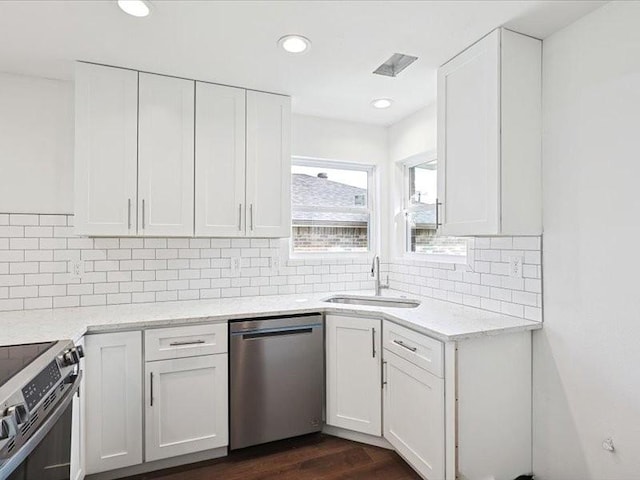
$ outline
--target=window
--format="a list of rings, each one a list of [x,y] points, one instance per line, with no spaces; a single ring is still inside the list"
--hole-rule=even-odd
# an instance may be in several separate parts
[[[297,253],[328,252],[334,253],[355,252],[368,252],[371,248],[372,190],[373,167],[355,164],[294,158],[292,164],[292,252]]]
[[[426,155],[420,155],[405,162],[404,170],[406,230],[406,253],[411,253],[448,256],[462,258],[466,257],[467,249],[467,242],[465,238],[439,236],[437,232],[436,219],[437,177],[437,160]]]

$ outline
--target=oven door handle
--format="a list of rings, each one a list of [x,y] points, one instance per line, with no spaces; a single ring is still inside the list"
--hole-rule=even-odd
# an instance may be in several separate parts
[[[76,378],[71,386],[65,393],[65,395],[57,405],[55,410],[48,417],[39,427],[36,431],[18,450],[8,461],[0,466],[0,479],[5,479],[29,456],[51,430],[66,410],[69,405],[72,401],[74,395],[79,388],[83,372],[79,371]]]

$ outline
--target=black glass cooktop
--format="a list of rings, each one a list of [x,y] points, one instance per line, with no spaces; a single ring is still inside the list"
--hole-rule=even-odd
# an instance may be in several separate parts
[[[0,347],[0,386],[4,384],[11,378],[57,342],[45,342],[39,343],[17,345]]]

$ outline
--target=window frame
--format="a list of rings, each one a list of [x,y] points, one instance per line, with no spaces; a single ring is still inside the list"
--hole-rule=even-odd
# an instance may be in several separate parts
[[[409,224],[409,213],[425,210],[425,207],[412,205],[410,202],[409,169],[421,164],[437,161],[437,150],[430,150],[409,157],[399,162],[402,167],[402,212],[404,217],[403,238],[403,249],[402,256],[407,259],[424,261],[431,263],[441,263],[471,265],[472,260],[472,251],[470,248],[470,240],[467,239],[466,252],[465,256],[444,254],[415,252],[411,251],[411,228]],[[438,231],[437,225],[433,224],[433,228],[428,229]]]
[[[324,259],[369,258],[376,250],[378,234],[377,229],[378,222],[376,217],[378,193],[376,189],[376,165],[349,161],[300,156],[293,155],[291,159],[291,167],[298,166],[359,171],[367,172],[367,204],[365,209],[356,207],[332,207],[310,206],[296,209],[311,212],[359,213],[368,213],[369,217],[368,234],[368,251],[347,251],[341,252],[337,251],[297,252],[293,250],[293,216],[294,204],[291,205],[292,224],[288,250],[290,259]]]

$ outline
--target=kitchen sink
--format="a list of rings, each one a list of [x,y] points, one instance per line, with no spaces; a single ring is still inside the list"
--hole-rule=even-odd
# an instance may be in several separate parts
[[[381,307],[402,308],[415,308],[419,306],[421,302],[413,299],[384,297],[360,296],[337,295],[328,298],[322,301],[329,303],[334,303],[354,305],[377,306]]]

